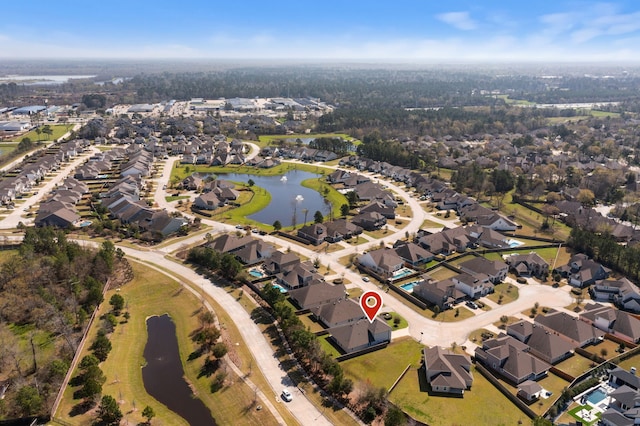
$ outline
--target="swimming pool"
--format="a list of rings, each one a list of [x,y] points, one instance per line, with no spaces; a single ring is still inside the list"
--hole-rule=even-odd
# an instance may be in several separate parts
[[[254,268],[254,269],[249,270],[249,274],[254,277],[258,278],[262,278],[265,277],[265,274],[260,271],[259,270]]]
[[[406,291],[410,293],[413,292],[413,288],[421,282],[422,281],[414,281],[400,285],[401,288]]]
[[[75,225],[78,227],[86,227],[91,225],[92,223],[93,222],[89,220],[85,220]]]
[[[586,397],[586,399],[591,405],[596,406],[601,402],[607,397],[607,393],[601,388],[597,388],[589,393]]]
[[[414,271],[408,268],[404,267],[397,271],[393,274],[393,278],[394,280],[399,279],[412,274],[414,273]]]
[[[512,239],[510,239],[506,241],[509,246],[510,247],[515,248],[513,247],[518,247],[524,245],[525,243],[521,241]]]
[[[287,293],[288,290],[281,286],[282,285],[277,284],[273,284],[273,287],[278,289],[280,292],[281,293]]]

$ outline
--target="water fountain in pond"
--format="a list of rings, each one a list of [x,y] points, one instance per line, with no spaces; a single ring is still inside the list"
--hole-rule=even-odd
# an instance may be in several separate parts
[[[300,202],[304,200],[304,197],[301,195],[297,195],[295,198],[296,201]]]
[[[287,177],[286,176],[282,176],[280,180],[281,182],[285,182],[287,181]]]

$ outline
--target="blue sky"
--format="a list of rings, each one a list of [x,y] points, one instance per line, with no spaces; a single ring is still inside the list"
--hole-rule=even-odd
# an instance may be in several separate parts
[[[0,58],[128,58],[301,59],[356,61],[450,62],[455,61],[565,61],[620,62],[640,60],[640,2],[635,0],[608,2],[561,0],[485,0],[479,1],[385,0],[245,1],[239,0],[125,1],[29,0],[4,2],[0,10],[3,17],[0,23]]]

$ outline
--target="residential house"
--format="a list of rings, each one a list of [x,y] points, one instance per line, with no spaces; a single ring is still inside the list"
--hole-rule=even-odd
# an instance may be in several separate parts
[[[431,385],[431,389],[436,392],[455,394],[462,395],[464,391],[470,389],[473,381],[471,370],[471,361],[468,355],[464,354],[457,354],[449,350],[436,346],[431,348],[424,348],[423,355],[424,368],[427,382]]]
[[[491,229],[497,231],[514,231],[518,228],[518,224],[503,216],[497,213],[491,213],[493,214],[478,216],[476,221],[477,225]]]
[[[354,224],[350,222],[345,219],[337,219],[332,221],[326,222],[323,224],[325,225],[327,234],[326,239],[329,242],[337,242],[345,239],[349,239],[354,236],[361,234],[363,230],[361,227]]]
[[[507,326],[507,335],[511,336],[526,344],[530,347],[530,353],[550,364],[555,364],[573,355],[574,346],[569,341],[558,335],[551,332],[539,325],[533,324],[528,321],[521,321]]]
[[[289,289],[293,289],[309,285],[313,282],[323,280],[323,277],[316,271],[311,262],[308,261],[304,262],[299,262],[287,269],[275,274],[277,283],[282,285]]]
[[[241,249],[255,240],[250,236],[244,236],[246,235],[238,236],[235,234],[222,234],[211,242],[204,245],[220,253],[233,253]]]
[[[202,188],[204,182],[202,178],[194,174],[191,175],[182,180],[181,185],[182,189],[196,191]]]
[[[530,403],[538,399],[544,390],[540,384],[534,381],[530,380],[526,380],[518,385],[517,392],[517,396]]]
[[[595,300],[605,302],[611,302],[620,308],[635,313],[640,313],[640,289],[627,278],[622,278],[617,280],[603,280],[594,284],[590,289],[591,297]]]
[[[59,228],[67,228],[71,227],[80,220],[80,216],[75,212],[74,208],[67,204],[57,201],[49,201],[51,202],[42,203],[34,221],[36,226],[40,227],[45,226],[51,226]]]
[[[319,281],[319,282],[295,289],[289,291],[289,295],[294,302],[302,309],[312,309],[324,304],[330,304],[346,298],[346,289],[344,284],[333,285],[325,281]]]
[[[387,219],[395,219],[395,214],[394,207],[385,204],[379,201],[375,200],[365,206],[359,209],[360,214],[372,212],[379,213]]]
[[[586,322],[579,319],[564,312],[556,311],[544,315],[540,314],[536,316],[534,322],[543,327],[551,332],[555,332],[569,340],[575,347],[583,347],[589,344],[595,343],[602,339],[604,333]]]
[[[319,321],[327,328],[331,328],[355,322],[361,319],[365,319],[365,316],[358,302],[351,299],[340,299],[331,303],[320,305],[315,308],[311,309],[312,312]]]
[[[549,268],[549,264],[535,252],[531,252],[527,254],[512,254],[504,259],[514,273],[519,276],[528,276],[526,277],[535,276],[541,278],[548,274]]]
[[[438,306],[441,311],[451,308],[451,306],[463,300],[467,295],[455,287],[457,285],[450,279],[436,281],[427,276],[424,275],[420,283],[413,287],[413,294],[426,301],[434,305]]]
[[[432,253],[424,249],[416,243],[400,241],[394,245],[395,253],[407,263],[415,267],[416,266],[427,263],[434,259],[435,255]]]
[[[283,253],[279,251],[275,251],[270,257],[264,264],[264,268],[267,273],[271,275],[287,271],[294,267],[297,264],[301,262],[299,257],[295,253],[291,252],[287,253]]]
[[[616,336],[632,343],[636,343],[640,342],[640,319],[639,319],[627,312],[610,307],[595,303],[586,304],[584,312],[580,314],[580,319],[589,323],[606,333],[610,333]]]
[[[478,274],[472,275],[466,273],[462,273],[451,278],[451,280],[454,284],[456,289],[465,294],[472,299],[475,299],[486,296],[494,291],[494,285],[486,275],[483,276]]]
[[[359,264],[386,278],[391,278],[395,272],[401,269],[404,265],[404,260],[396,254],[395,250],[387,248],[383,248],[379,249],[373,250],[358,256],[357,261]]]
[[[471,275],[488,276],[490,281],[495,284],[502,282],[507,277],[508,266],[505,262],[498,260],[491,261],[481,256],[477,256],[458,265],[461,270]]]
[[[484,341],[482,347],[477,347],[475,351],[475,359],[493,372],[502,377],[512,384],[517,385],[528,380],[536,381],[546,376],[551,365],[537,358],[528,352],[530,348],[525,344],[510,336],[502,334],[500,336],[490,339]]]
[[[310,242],[311,244],[318,245],[325,241],[327,237],[327,228],[324,224],[320,223],[312,223],[314,224],[307,225],[300,228],[297,233],[297,236],[306,240]]]
[[[214,192],[208,192],[202,194],[195,198],[193,206],[197,208],[203,210],[214,210],[224,205],[224,201],[220,200],[215,194]]]
[[[468,248],[474,245],[475,238],[471,237],[467,228],[463,227],[455,227],[457,228],[445,229],[438,233],[423,235],[418,239],[418,243],[427,250],[435,254],[441,254],[448,255],[454,252],[463,252]]]
[[[584,254],[576,254],[571,258],[569,263],[560,267],[555,270],[563,276],[567,278],[570,285],[581,288],[591,285],[608,277],[610,270],[599,263],[594,261]]]
[[[329,330],[332,340],[346,353],[351,353],[363,350],[373,346],[388,344],[391,340],[391,328],[383,321],[376,318],[372,323],[367,319],[361,319],[357,321],[334,327]]]
[[[253,239],[234,252],[235,257],[241,262],[246,265],[253,265],[265,261],[270,258],[272,254],[276,251],[275,247],[269,243],[258,239]]]
[[[376,212],[370,212],[366,213],[362,213],[357,215],[352,218],[352,223],[366,230],[371,231],[379,229],[387,223],[387,219],[381,214]]]

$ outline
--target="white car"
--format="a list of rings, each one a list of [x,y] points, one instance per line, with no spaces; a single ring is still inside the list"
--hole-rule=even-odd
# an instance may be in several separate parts
[[[369,277],[365,277],[367,276],[363,277],[362,276],[362,280],[365,282],[369,282],[370,281]]]
[[[281,394],[281,398],[285,401],[288,402],[292,401],[292,394],[286,389],[284,389]]]

